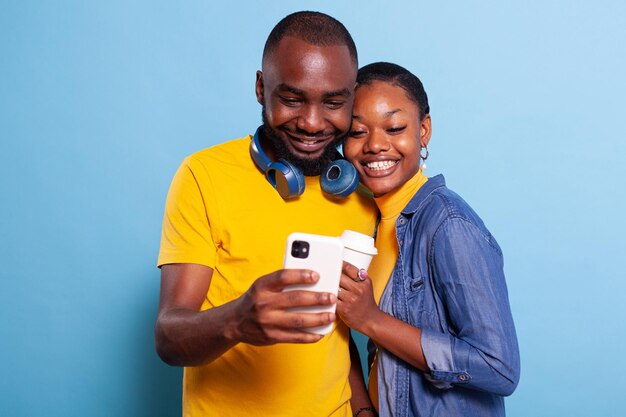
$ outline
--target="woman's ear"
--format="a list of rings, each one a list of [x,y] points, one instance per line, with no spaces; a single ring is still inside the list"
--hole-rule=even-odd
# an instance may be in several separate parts
[[[420,126],[420,147],[426,147],[430,140],[432,132],[432,124],[430,114],[426,114],[422,120]]]
[[[263,76],[262,71],[257,71],[256,73],[255,92],[258,103],[262,105],[265,103],[263,101],[264,91]]]

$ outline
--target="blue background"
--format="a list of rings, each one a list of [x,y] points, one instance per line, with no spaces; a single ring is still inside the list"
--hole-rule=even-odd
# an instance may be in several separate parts
[[[299,9],[321,10],[339,18],[352,33],[359,49],[361,65],[382,59],[399,63],[420,75],[430,96],[434,129],[427,174],[445,173],[450,187],[461,193],[483,217],[505,251],[508,285],[522,353],[522,376],[518,390],[507,400],[508,416],[624,416],[626,283],[623,265],[626,255],[624,240],[626,128],[624,118],[626,87],[626,3],[619,1],[537,1],[389,2],[273,1],[271,5],[233,0],[217,5],[202,1],[0,2],[0,281],[0,416],[179,416],[181,371],[161,363],[154,352],[152,334],[158,298],[159,271],[155,268],[164,202],[170,180],[183,157],[199,149],[252,132],[260,122],[260,108],[254,97],[254,79],[265,38],[278,19]]]

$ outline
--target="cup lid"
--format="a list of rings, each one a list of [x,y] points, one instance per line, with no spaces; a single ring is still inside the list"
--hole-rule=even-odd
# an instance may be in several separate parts
[[[354,231],[350,230],[346,230],[341,234],[341,239],[344,243],[345,246],[350,248],[350,249],[369,254],[374,255],[378,253],[377,249],[374,244],[374,240],[373,237]]]

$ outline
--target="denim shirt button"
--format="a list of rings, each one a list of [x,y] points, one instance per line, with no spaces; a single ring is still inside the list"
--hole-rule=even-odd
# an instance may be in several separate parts
[[[469,377],[465,374],[460,374],[459,376],[459,380],[462,381],[466,381],[468,378]]]
[[[401,224],[401,225],[405,223],[406,220],[404,218],[400,218],[399,220],[399,224]]]

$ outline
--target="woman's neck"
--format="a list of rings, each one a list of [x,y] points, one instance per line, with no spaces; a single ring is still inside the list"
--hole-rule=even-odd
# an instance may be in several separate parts
[[[428,179],[421,170],[397,189],[383,195],[375,198],[376,203],[381,213],[381,218],[384,219],[396,218],[419,189]]]

